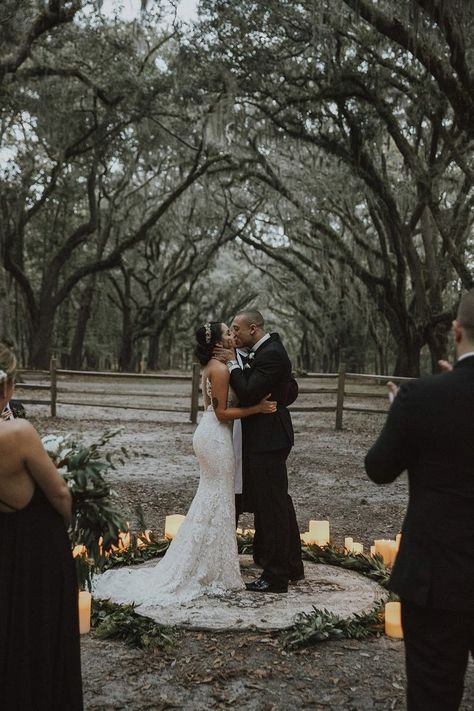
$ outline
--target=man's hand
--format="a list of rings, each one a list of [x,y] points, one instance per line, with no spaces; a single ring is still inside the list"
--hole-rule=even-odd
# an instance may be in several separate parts
[[[227,361],[236,359],[236,354],[234,349],[226,349],[222,346],[216,345],[213,351],[213,358],[214,358],[225,364]]]
[[[449,372],[453,370],[453,367],[448,361],[444,360],[438,360],[438,365],[441,371],[444,372]]]

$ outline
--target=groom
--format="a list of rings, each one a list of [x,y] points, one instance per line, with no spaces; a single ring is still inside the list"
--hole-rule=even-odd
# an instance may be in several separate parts
[[[247,589],[256,592],[287,592],[289,580],[301,580],[304,576],[299,532],[292,500],[288,493],[286,460],[294,443],[294,437],[290,414],[286,406],[290,396],[292,373],[290,360],[278,334],[265,333],[263,316],[257,310],[246,310],[236,314],[231,326],[237,347],[249,349],[248,363],[250,367],[241,369],[233,351],[222,351],[222,359],[226,361],[230,374],[230,383],[242,406],[254,405],[269,394],[278,404],[276,413],[272,415],[255,415],[242,420],[243,479],[242,510],[253,511],[255,515],[255,543],[258,547],[258,559],[264,571],[259,579],[247,585]]]

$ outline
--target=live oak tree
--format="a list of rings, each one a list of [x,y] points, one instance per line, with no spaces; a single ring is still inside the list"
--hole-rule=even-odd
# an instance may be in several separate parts
[[[418,375],[421,349],[427,343],[434,363],[446,353],[446,334],[452,313],[456,277],[467,287],[472,285],[470,254],[473,194],[469,127],[458,117],[462,96],[469,91],[471,72],[467,33],[471,16],[464,17],[456,3],[449,12],[443,3],[302,2],[295,5],[282,2],[232,4],[218,1],[204,3],[208,19],[200,42],[216,57],[214,80],[230,95],[235,115],[246,112],[245,137],[251,135],[260,166],[249,171],[250,178],[269,184],[305,219],[307,229],[287,235],[301,278],[311,283],[317,270],[297,247],[303,234],[307,250],[309,241],[347,264],[387,319],[398,351],[395,373]],[[427,65],[441,47],[452,52],[449,60]],[[339,189],[335,183],[343,165],[346,171]],[[314,172],[322,173],[318,186],[312,176]],[[465,97],[464,106],[468,116],[470,97]],[[410,44],[401,40],[410,31]]]
[[[63,27],[61,32],[38,40],[30,50],[28,60],[4,81],[2,147],[9,157],[0,181],[1,239],[4,265],[22,294],[28,326],[29,364],[38,367],[48,366],[56,313],[74,289],[98,274],[120,266],[125,254],[146,241],[157,224],[189,188],[213,168],[228,164],[227,156],[208,147],[205,138],[208,106],[185,106],[177,90],[173,70],[173,32],[157,30],[151,22],[132,26],[93,16]]]
[[[303,367],[335,368],[342,350],[361,369],[375,353],[380,370],[392,364],[396,374],[418,374],[421,355],[428,348],[432,364],[446,355],[448,330],[459,288],[473,286],[472,245],[474,92],[472,4],[456,0],[303,0],[299,3],[202,0],[201,24],[189,38],[174,24],[162,22],[160,2],[145,2],[141,18],[128,24],[95,12],[101,2],[72,0],[5,2],[1,6],[0,85],[0,238],[2,262],[8,272],[0,274],[2,337],[25,342],[25,356],[32,365],[46,367],[52,348],[63,348],[73,366],[80,368],[103,343],[99,321],[120,354],[122,368],[134,366],[139,354],[147,353],[149,365],[163,363],[160,353],[171,345],[179,352],[195,319],[212,316],[215,304],[206,302],[201,290],[218,266],[222,246],[261,274],[256,284],[242,280],[235,299],[236,282],[212,284],[225,311],[238,303],[265,304],[286,323],[288,338]]]
[[[36,0],[23,0],[20,4],[14,0],[3,0],[1,10],[2,35],[0,49],[0,85],[10,75],[15,73],[28,59],[37,41],[49,35],[57,28],[72,21],[82,6],[88,4],[79,0],[50,0],[43,2]]]
[[[319,289],[320,297],[316,300],[311,298],[308,289],[297,264],[280,263],[274,252],[266,255],[256,243],[246,249],[247,258],[263,275],[268,294],[267,299],[275,320],[275,327],[285,333],[285,342],[293,354],[295,367],[305,372],[336,372],[342,360],[351,372],[387,372],[389,357],[386,340],[382,338],[381,328],[377,320],[377,310],[359,281],[353,280],[349,267],[337,260],[325,260],[323,267],[316,278],[320,280]],[[306,256],[315,259],[322,265],[322,254],[307,249]]]
[[[267,285],[256,269],[251,269],[241,259],[240,250],[235,238],[235,234],[229,228],[222,234],[223,242],[193,283],[192,297],[182,301],[163,326],[160,336],[156,365],[163,367],[174,367],[180,365],[188,370],[194,359],[193,354],[195,343],[194,332],[199,325],[208,321],[223,321],[230,325],[233,315],[244,307],[255,306],[265,307],[268,301],[262,299],[263,294],[267,295]],[[152,355],[156,354],[155,350],[148,355],[147,368],[153,368]],[[150,340],[150,347],[154,347],[154,341]]]
[[[111,271],[109,278],[112,289],[107,290],[109,298],[121,314],[122,321],[119,366],[123,371],[135,369],[138,351],[146,358],[147,369],[157,369],[160,365],[160,350],[171,351],[174,345],[173,330],[184,306],[200,296],[196,292],[197,288],[206,288],[200,278],[204,273],[209,271],[219,250],[236,236],[241,228],[236,224],[236,216],[223,209],[219,209],[216,192],[204,199],[202,186],[198,189],[189,191],[179,204],[178,209],[171,209],[143,245],[122,260],[120,272]],[[168,336],[163,344],[163,334]]]
[[[2,84],[9,75],[14,74],[28,58],[32,48],[39,38],[53,31],[56,27],[72,21],[81,4],[80,2],[59,2],[55,0],[46,3],[30,2],[17,3],[10,0],[4,0],[0,12],[0,23],[2,31],[0,42],[0,100],[2,95]],[[0,339],[5,342],[13,343],[14,339],[13,316],[9,295],[9,280],[2,266],[0,266]]]

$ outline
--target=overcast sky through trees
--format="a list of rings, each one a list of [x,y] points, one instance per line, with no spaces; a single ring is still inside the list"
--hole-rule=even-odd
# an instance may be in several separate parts
[[[122,16],[126,19],[132,19],[139,14],[141,5],[141,0],[122,0],[121,2],[117,2],[117,0],[104,0],[102,8],[103,12],[110,14],[114,13],[119,5],[123,7]],[[193,21],[197,16],[197,8],[198,0],[180,0],[178,4],[177,13],[178,19],[187,22]]]

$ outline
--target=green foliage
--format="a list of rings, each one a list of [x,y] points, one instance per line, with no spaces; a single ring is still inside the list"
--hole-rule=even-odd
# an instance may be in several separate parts
[[[380,555],[370,556],[359,554],[346,553],[343,549],[336,548],[329,545],[323,547],[314,544],[303,547],[303,558],[312,562],[338,566],[356,572],[360,573],[371,579],[376,581],[381,585],[385,587],[390,576],[390,571],[385,565]]]
[[[97,636],[103,639],[120,639],[130,646],[148,650],[159,649],[165,652],[169,651],[175,642],[175,634],[173,628],[159,624],[149,618],[136,613],[134,605],[120,605],[105,601],[98,601],[94,599],[93,602],[91,622],[96,631]]]
[[[70,532],[72,546],[84,545],[87,550],[87,557],[78,556],[76,559],[79,584],[82,589],[86,585],[90,588],[91,576],[94,569],[102,569],[106,561],[106,555],[118,541],[120,531],[126,531],[127,525],[114,499],[115,493],[106,480],[106,475],[111,469],[115,469],[115,458],[108,452],[104,454],[102,450],[121,430],[105,432],[98,440],[88,446],[70,437],[59,437],[49,435],[43,439],[43,443],[51,458],[67,482],[73,497],[73,517]],[[129,455],[126,449],[122,448],[117,460],[122,464]]]
[[[320,610],[314,607],[312,613],[301,613],[296,617],[294,625],[282,636],[282,643],[291,650],[333,639],[364,639],[383,632],[383,610],[381,602],[375,609],[367,613],[357,614],[345,619],[325,610]],[[136,613],[134,605],[118,605],[107,602],[94,601],[93,626],[97,627],[99,636],[122,639],[132,646],[144,647],[165,645],[173,632]],[[379,555],[372,557],[361,555],[348,554],[343,550],[328,546],[309,545],[302,548],[303,558],[312,562],[336,566],[357,572],[370,578],[385,586],[389,576],[389,572]],[[169,547],[169,540],[157,540],[152,535],[149,541],[144,541],[143,547],[137,548],[136,537],[132,537],[132,544],[129,549],[112,553],[103,564],[103,569],[126,565],[133,565],[163,555]],[[239,554],[251,554],[253,543],[252,533],[237,536]],[[388,599],[396,599],[396,596],[390,595]]]
[[[383,559],[380,555],[370,556],[359,554],[347,553],[345,550],[329,545],[321,547],[316,544],[302,546],[302,559],[317,563],[336,566],[359,573],[377,582],[385,588],[390,575],[390,570],[385,565]],[[243,536],[237,536],[239,554],[251,554],[253,550],[253,538],[251,534]]]
[[[169,547],[170,540],[154,540],[144,543],[143,547],[138,548],[136,545],[136,537],[132,535],[132,545],[127,549],[114,552],[103,562],[102,571],[110,568],[138,564],[154,558],[163,556]]]
[[[375,609],[367,613],[355,614],[351,618],[344,619],[326,610],[319,610],[314,605],[312,613],[300,613],[296,618],[293,626],[288,633],[283,636],[283,644],[290,649],[295,649],[331,639],[335,640],[344,638],[362,640],[383,632],[383,613],[382,602]]]

